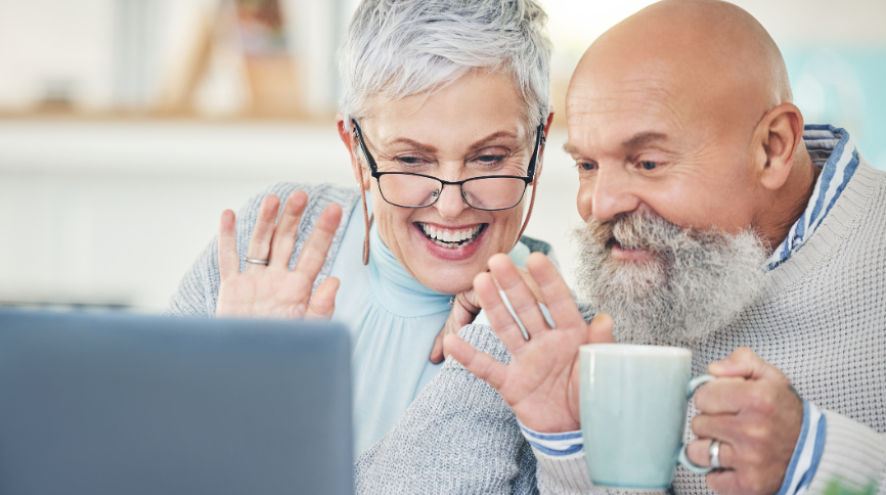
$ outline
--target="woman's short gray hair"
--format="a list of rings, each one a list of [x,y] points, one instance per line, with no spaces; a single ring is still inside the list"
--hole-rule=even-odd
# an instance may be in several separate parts
[[[507,73],[512,76],[525,101],[529,130],[544,121],[550,110],[550,60],[551,46],[545,27],[547,16],[537,0],[363,0],[355,12],[339,55],[339,68],[343,81],[341,109],[345,117],[345,126],[349,127],[350,119],[364,116],[367,99],[376,95],[397,99],[440,89],[470,71],[479,68]]]

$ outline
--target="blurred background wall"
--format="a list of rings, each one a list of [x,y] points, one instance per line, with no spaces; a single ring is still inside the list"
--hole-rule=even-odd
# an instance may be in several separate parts
[[[214,235],[219,214],[224,208],[235,208],[276,181],[353,183],[345,151],[335,133],[334,118],[339,87],[334,56],[357,0],[0,0],[0,304],[44,307],[130,310],[153,313],[162,311],[185,271]],[[829,123],[849,129],[866,157],[882,169],[886,163],[886,0],[737,0],[768,28],[785,55],[797,102],[808,122]],[[566,85],[580,55],[599,34],[651,1],[542,0],[550,16],[550,33],[555,45],[553,77],[554,105],[559,114],[550,141],[536,211],[527,233],[554,243],[567,279],[571,280],[573,249],[568,232],[580,221],[573,206],[577,185],[573,166],[560,148],[565,139],[562,115]]]

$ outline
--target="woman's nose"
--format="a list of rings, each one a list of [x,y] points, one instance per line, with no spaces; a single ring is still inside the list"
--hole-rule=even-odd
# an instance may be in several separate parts
[[[461,187],[457,185],[444,185],[440,197],[434,205],[441,217],[445,219],[452,219],[458,217],[464,209],[469,208],[461,194]]]

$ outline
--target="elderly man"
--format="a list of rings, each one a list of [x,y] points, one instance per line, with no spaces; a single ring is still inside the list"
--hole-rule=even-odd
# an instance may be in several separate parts
[[[886,203],[886,175],[864,162],[846,131],[828,126],[804,126],[801,113],[792,103],[787,72],[778,48],[756,19],[734,5],[714,0],[667,0],[642,10],[602,35],[583,56],[570,85],[566,107],[569,132],[567,150],[575,159],[581,184],[577,205],[586,224],[578,233],[582,246],[578,291],[590,305],[584,316],[605,312],[587,324],[553,265],[540,254],[526,263],[557,326],[550,327],[514,266],[502,255],[490,260],[491,273],[478,276],[474,286],[498,340],[484,325],[469,326],[446,340],[447,350],[484,384],[451,359],[391,433],[357,462],[357,491],[396,493],[583,493],[600,490],[589,482],[578,426],[578,346],[590,342],[629,342],[677,345],[693,350],[693,372],[708,371],[718,378],[698,391],[691,417],[689,459],[701,466],[711,466],[710,444],[717,441],[719,469],[701,477],[679,467],[672,488],[679,494],[790,495],[820,491],[833,479],[859,488],[877,482],[886,494]],[[503,290],[530,337],[527,341],[498,292]]]

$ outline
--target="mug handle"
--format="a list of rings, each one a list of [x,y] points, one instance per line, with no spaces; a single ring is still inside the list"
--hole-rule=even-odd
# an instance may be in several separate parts
[[[678,456],[678,463],[682,465],[688,470],[696,474],[705,475],[713,470],[713,468],[699,466],[691,462],[688,458],[686,450],[687,450],[687,444],[682,444]],[[704,384],[715,379],[714,375],[704,374],[692,378],[688,383],[686,392],[687,398],[691,398],[699,387]]]

